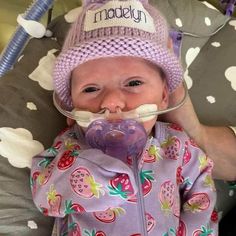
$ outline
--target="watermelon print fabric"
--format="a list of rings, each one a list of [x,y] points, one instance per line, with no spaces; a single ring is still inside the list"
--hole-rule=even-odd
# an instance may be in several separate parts
[[[68,236],[141,236],[141,232],[139,219],[140,209],[137,199],[137,185],[135,181],[134,172],[131,159],[127,156],[127,162],[111,157],[96,149],[91,149],[86,143],[79,127],[76,125],[60,133],[51,147],[33,158],[30,181],[34,203],[44,215],[55,217],[53,235]],[[211,176],[212,162],[185,133],[178,125],[157,122],[155,128],[155,137],[150,137],[139,161],[139,173],[144,204],[144,216],[146,228],[149,236],[217,236],[218,219],[217,213],[214,209],[216,198],[214,183]]]

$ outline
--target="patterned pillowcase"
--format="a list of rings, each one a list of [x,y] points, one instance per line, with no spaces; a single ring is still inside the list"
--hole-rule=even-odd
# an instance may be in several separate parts
[[[181,55],[181,61],[184,68],[188,68],[192,62],[196,57],[200,51],[201,48],[216,31],[220,27],[227,21],[228,17],[224,15],[217,9],[210,4],[206,2],[183,0],[177,1],[173,1],[151,0],[151,3],[155,6],[157,6],[169,22],[170,27],[174,30],[183,32],[182,38]]]
[[[201,51],[189,68],[189,73],[188,80],[191,85],[189,91],[195,108],[202,123],[214,125],[227,125],[236,126],[236,107],[235,103],[236,99],[236,81],[235,77],[236,73],[236,18],[232,18],[224,27],[221,31],[211,37],[206,44],[202,47]]]
[[[185,73],[185,80],[187,81],[189,89],[189,93],[200,121],[205,124],[223,126],[227,125],[236,126],[236,107],[235,103],[236,99],[236,81],[235,77],[236,73],[236,19],[232,18],[223,28],[223,29],[216,34],[212,36],[202,48],[199,54]],[[215,180],[218,197],[217,204],[218,210],[221,216],[227,213],[236,203],[236,197],[235,186],[229,185],[223,181]]]
[[[45,217],[38,211],[32,202],[29,179],[29,169],[32,157],[50,145],[53,139],[56,135],[65,125],[65,121],[64,117],[60,116],[52,103],[52,93],[51,72],[53,60],[55,57],[54,52],[60,48],[55,40],[51,39],[42,39],[40,40],[32,39],[23,52],[20,61],[16,64],[15,68],[0,79],[0,177],[1,186],[0,203],[1,214],[0,221],[0,235],[20,235],[29,236],[33,235],[37,236],[46,235],[50,235],[53,219]],[[40,226],[40,229],[36,229]]]
[[[65,16],[60,16],[51,23],[50,28],[53,32],[53,38],[31,39],[23,52],[19,61],[12,70],[0,79],[0,174],[1,187],[0,204],[0,208],[3,216],[8,216],[8,218],[0,217],[0,235],[20,235],[29,236],[33,234],[36,236],[46,235],[51,235],[52,219],[42,216],[35,207],[31,198],[30,188],[28,179],[32,156],[51,145],[53,139],[60,130],[66,126],[65,118],[61,116],[52,104],[52,80],[51,75],[53,63],[57,54],[60,49],[67,31],[70,25],[67,21],[71,22],[78,11],[74,10]],[[195,33],[204,32],[204,34],[209,34],[213,32],[225,21],[225,17],[216,10],[212,10],[197,1],[181,0],[171,1],[155,0],[159,5],[166,16],[170,18],[171,25],[189,32],[193,29],[197,29],[201,20],[207,31],[194,31]],[[189,68],[189,74],[187,78],[193,85],[190,93],[196,95],[193,99],[200,115],[207,111],[201,110],[201,105],[196,103],[199,96],[203,101],[206,96],[200,94],[205,94],[216,97],[209,89],[219,87],[213,82],[210,87],[197,86],[200,80],[207,69],[209,70],[208,77],[209,81],[214,79],[215,68],[218,68],[218,64],[210,65],[206,68],[207,62],[215,60],[215,56],[206,60],[207,44],[208,38],[192,40],[194,38],[184,39],[182,49],[184,50],[182,59],[197,47],[203,47],[204,43],[205,56],[199,55],[192,65],[193,57],[187,56],[188,60],[186,61]],[[224,60],[228,67],[232,61],[231,56],[228,61],[229,54],[236,55],[233,51],[236,50],[234,44],[227,44],[229,52]],[[211,25],[205,26],[203,18],[208,17],[210,19]],[[222,113],[222,122],[228,124],[226,113]],[[211,104],[205,103],[215,109],[215,116],[217,117],[218,108]],[[229,84],[224,91],[225,96],[229,94],[227,88],[233,90]],[[229,40],[230,36],[226,35],[221,40],[222,47],[224,40]],[[212,116],[213,112],[208,114],[208,121],[211,122]],[[232,106],[233,103],[229,98],[227,106]],[[221,49],[210,46],[212,50]],[[202,90],[208,89],[208,93]],[[201,60],[205,61],[201,65]],[[173,5],[164,5],[168,3]]]

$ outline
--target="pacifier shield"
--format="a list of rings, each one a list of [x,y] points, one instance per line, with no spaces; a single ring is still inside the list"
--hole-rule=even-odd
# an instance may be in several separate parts
[[[130,119],[126,120],[110,120],[100,119],[102,120],[97,120],[91,123],[86,131],[85,137],[87,142],[91,147],[96,148],[101,150],[105,153],[109,155],[120,159],[123,161],[127,162],[127,156],[139,156],[142,152],[146,144],[147,139],[147,135],[145,130],[143,126],[138,122]]]

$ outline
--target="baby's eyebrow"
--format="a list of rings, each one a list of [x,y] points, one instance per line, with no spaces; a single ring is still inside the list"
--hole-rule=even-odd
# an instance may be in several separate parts
[[[131,76],[127,78],[128,80],[133,79],[143,79],[145,77],[138,75],[134,75],[136,76]]]

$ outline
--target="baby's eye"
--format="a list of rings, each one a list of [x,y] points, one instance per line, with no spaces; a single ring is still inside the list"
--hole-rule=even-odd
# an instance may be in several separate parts
[[[139,86],[143,84],[143,82],[139,80],[133,80],[129,81],[126,85],[126,87],[130,87]]]
[[[95,92],[99,90],[97,87],[88,87],[84,89],[83,92],[84,93],[90,93]]]

